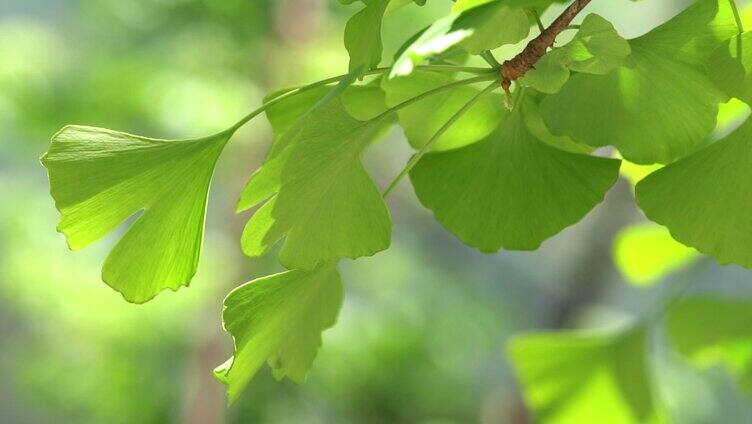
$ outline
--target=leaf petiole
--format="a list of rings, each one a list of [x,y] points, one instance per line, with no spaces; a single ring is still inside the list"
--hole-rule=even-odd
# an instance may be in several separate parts
[[[461,86],[481,82],[498,79],[498,75],[496,73],[490,74],[484,75],[457,81],[429,90],[390,108],[385,111],[384,112],[368,121],[369,123],[378,121],[397,111],[429,97],[435,94]]]
[[[398,175],[389,185],[383,194],[384,198],[388,197],[391,193],[401,181],[412,169],[428,151],[433,144],[440,138],[471,108],[483,97],[497,88],[497,80],[493,82],[471,99],[446,122],[408,162],[401,172]]]
[[[742,41],[742,36],[744,32],[744,27],[742,19],[735,0],[729,0],[730,6],[733,12],[734,17],[738,31],[737,42],[737,54],[740,62],[744,61],[743,60],[742,49],[743,42]]]
[[[351,75],[349,74],[344,74],[324,79],[304,86],[291,89],[267,102],[241,119],[231,127],[221,132],[232,135],[240,128],[260,114],[264,112],[269,108],[277,104],[287,98],[322,86],[337,83]],[[457,72],[479,74],[491,74],[495,69],[483,67],[474,67],[447,65],[419,65],[416,69],[440,72]],[[392,68],[387,67],[373,69],[364,73],[363,76],[367,76],[384,74]],[[480,81],[486,80],[482,78]]]

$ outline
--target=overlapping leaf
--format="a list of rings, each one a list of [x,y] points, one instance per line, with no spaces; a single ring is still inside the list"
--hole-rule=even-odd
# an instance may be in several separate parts
[[[250,208],[262,202],[267,201],[252,217],[245,228],[242,239],[243,251],[250,256],[261,256],[281,239],[286,238],[280,254],[280,261],[290,269],[311,269],[322,263],[345,257],[355,258],[373,254],[388,247],[391,239],[391,224],[389,214],[378,190],[365,171],[360,161],[360,155],[370,142],[382,133],[382,120],[364,122],[353,118],[347,111],[340,95],[344,89],[342,84],[339,93],[331,93],[313,105],[312,109],[286,131],[275,143],[264,165],[252,176],[239,203],[239,210]],[[274,110],[270,110],[270,119],[284,129],[284,121],[274,117]],[[291,118],[291,114],[283,113],[286,119]],[[309,101],[317,99],[313,94]]]
[[[298,383],[303,382],[321,344],[321,332],[335,324],[342,301],[343,292],[339,274],[333,266],[324,266],[311,271],[290,271],[258,279],[239,287],[229,294],[224,303],[223,322],[225,329],[233,336],[235,344],[234,357],[215,370],[215,375],[227,385],[229,402],[233,402],[260,368],[267,362],[278,380],[287,377]]]
[[[731,8],[727,1],[715,0],[700,0],[673,19],[645,35],[630,41],[632,53],[623,66],[606,75],[577,74],[559,92],[548,97],[540,107],[545,121],[553,133],[568,135],[582,142],[595,146],[615,145],[626,159],[639,164],[668,163],[696,149],[714,129],[718,106],[726,98],[705,75],[705,64],[713,50],[737,31]]]
[[[643,328],[631,331],[602,335],[577,333],[539,334],[526,335],[513,339],[509,347],[510,356],[524,391],[524,396],[528,405],[533,411],[538,422],[549,423],[654,423],[663,421],[652,398],[650,380],[646,355],[646,332]]]
[[[383,45],[382,44],[382,24],[384,15],[390,0],[362,0],[365,5],[365,7],[354,15],[348,22],[345,28],[344,42],[347,50],[350,56],[350,71],[354,70],[360,67],[364,70],[370,69],[376,67],[381,60]]]
[[[752,103],[752,33],[748,32],[730,39],[715,51],[708,62],[707,72],[712,81],[724,90],[729,96],[738,98],[748,103]]]
[[[470,100],[479,93],[479,89],[469,86],[461,86],[454,89],[433,95],[398,111],[399,122],[412,146],[418,149],[424,146],[444,124]],[[503,102],[499,94],[492,94],[481,99],[473,106],[441,137],[432,144],[434,150],[447,150],[471,144],[487,136],[497,127],[503,115]],[[427,71],[417,71],[409,76],[392,80],[384,80],[382,86],[386,94],[386,101],[389,106],[394,106],[424,93],[452,82],[453,78],[445,74]]]
[[[196,271],[201,249],[208,192],[215,164],[230,134],[224,133],[209,138],[186,140],[157,140],[98,128],[71,126],[63,129],[53,137],[49,152],[41,159],[49,173],[51,193],[62,216],[58,230],[65,234],[72,249],[80,249],[105,236],[134,214],[144,211],[109,254],[103,266],[102,277],[105,282],[123,295],[129,302],[144,303],[165,288],[175,290],[189,283]]]
[[[602,201],[606,192],[617,180],[620,161],[571,153],[556,149],[540,142],[529,131],[524,122],[522,108],[518,108],[503,120],[498,129],[482,141],[456,150],[428,154],[415,166],[410,175],[416,193],[422,204],[433,211],[438,221],[467,244],[486,252],[494,252],[500,249],[529,250],[536,249],[545,240],[578,221],[597,204]]]

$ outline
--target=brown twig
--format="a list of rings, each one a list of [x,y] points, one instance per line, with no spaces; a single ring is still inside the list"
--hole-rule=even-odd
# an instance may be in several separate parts
[[[502,87],[508,93],[512,82],[519,78],[523,77],[543,56],[546,52],[554,43],[557,36],[568,27],[574,18],[589,4],[591,0],[576,0],[568,7],[567,7],[559,17],[555,19],[551,25],[540,33],[537,37],[529,42],[522,52],[513,58],[504,62],[500,69],[502,80]]]

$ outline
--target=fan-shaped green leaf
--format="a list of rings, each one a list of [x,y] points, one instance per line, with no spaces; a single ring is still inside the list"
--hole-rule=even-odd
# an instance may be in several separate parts
[[[321,344],[321,333],[335,324],[342,303],[343,291],[339,275],[333,266],[325,266],[312,271],[290,271],[258,279],[241,286],[230,293],[224,301],[223,320],[224,328],[233,336],[235,344],[234,356],[214,371],[217,378],[227,385],[229,402],[233,402],[260,368],[267,362],[278,380],[287,377],[298,383],[303,382]]]
[[[752,216],[749,212],[752,202],[752,127],[752,121],[748,121],[736,131],[726,138],[711,145],[682,160],[669,165],[645,178],[635,187],[639,205],[650,219],[669,228],[674,238],[685,244],[714,257],[722,264],[733,263],[752,268]]]
[[[201,249],[208,191],[216,162],[231,133],[223,133],[212,137],[188,140],[157,140],[98,128],[71,126],[63,129],[52,138],[52,145],[41,161],[48,170],[52,195],[62,216],[58,230],[66,235],[70,249],[80,249],[105,236],[134,214],[144,211],[109,254],[103,266],[102,279],[130,302],[144,303],[166,288],[176,290],[189,284],[196,271]]]
[[[570,153],[556,149],[540,142],[531,135],[523,120],[523,113],[518,108],[504,119],[497,130],[485,139],[472,145],[455,150],[427,154],[415,167],[410,174],[417,196],[425,206],[433,211],[438,221],[467,244],[486,252],[494,252],[502,248],[520,250],[534,250],[545,240],[578,221],[597,204],[602,201],[606,191],[617,181],[620,161]]]

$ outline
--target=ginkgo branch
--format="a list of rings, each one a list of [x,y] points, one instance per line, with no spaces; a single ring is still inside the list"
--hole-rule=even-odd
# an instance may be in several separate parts
[[[555,19],[549,27],[544,30],[535,38],[529,42],[522,52],[513,58],[504,62],[500,70],[502,78],[502,86],[506,92],[508,92],[512,82],[524,76],[543,56],[550,47],[553,46],[557,36],[563,31],[568,28],[574,18],[589,4],[591,0],[575,0],[570,6],[565,9],[560,16]]]

